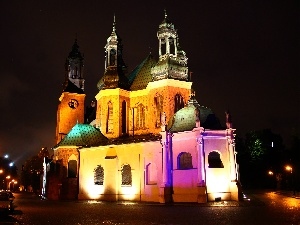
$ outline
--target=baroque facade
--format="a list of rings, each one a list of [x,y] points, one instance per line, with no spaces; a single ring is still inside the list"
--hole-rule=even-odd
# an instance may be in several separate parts
[[[84,98],[83,59],[76,40],[66,62],[66,70],[65,83],[57,113],[56,145],[54,149],[54,158],[49,165],[45,195],[51,199],[92,199],[113,201],[124,200],[162,202],[203,202],[221,200],[238,200],[241,193],[238,177],[238,170],[235,154],[235,133],[228,113],[226,126],[222,127],[211,109],[200,105],[191,89],[192,83],[189,79],[186,53],[181,49],[176,29],[165,13],[165,17],[159,26],[157,34],[159,52],[158,61],[150,53],[131,73],[127,74],[127,67],[123,59],[123,48],[122,41],[117,33],[115,20],[110,35],[105,46],[105,69],[104,74],[97,84],[99,91],[96,97],[96,102],[89,107],[84,114]]]

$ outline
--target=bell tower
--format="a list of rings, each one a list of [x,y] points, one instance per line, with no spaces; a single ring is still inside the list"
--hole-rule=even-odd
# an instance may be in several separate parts
[[[148,86],[151,90],[154,101],[153,113],[156,119],[155,126],[151,128],[154,130],[153,133],[160,131],[160,127],[162,123],[160,115],[164,112],[168,121],[177,111],[184,107],[188,100],[191,93],[192,82],[188,78],[188,70],[186,53],[182,50],[179,44],[179,37],[173,23],[168,18],[166,11],[165,10],[164,18],[159,27],[157,32],[159,56],[158,62],[151,68],[151,75],[152,81]]]
[[[56,143],[59,143],[69,132],[76,123],[84,123],[84,103],[85,99],[84,86],[84,80],[83,76],[84,68],[84,58],[79,51],[79,47],[77,43],[77,39],[75,39],[72,49],[67,58],[65,64],[65,80],[63,86],[63,91],[59,99],[59,103],[57,113],[56,139]]]
[[[113,29],[111,34],[107,40],[107,42],[104,48],[105,48],[105,70],[104,74],[102,78],[99,82],[97,86],[99,90],[104,89],[108,89],[121,88],[125,90],[129,89],[128,88],[128,80],[126,76],[125,75],[127,72],[127,67],[124,62],[123,59],[123,47],[122,40],[119,36],[116,31],[116,24],[115,17],[114,15]]]
[[[158,39],[159,43],[159,60],[157,64],[151,71],[153,81],[165,79],[173,79],[185,81],[188,81],[188,70],[187,63],[188,57],[187,59],[186,54],[180,47],[179,42],[179,38],[176,30],[172,22],[168,19],[166,11],[165,12],[164,19],[160,25],[157,34]]]
[[[100,80],[97,85],[99,92],[96,96],[97,104],[96,121],[96,125],[107,138],[115,138],[128,134],[128,113],[130,102],[129,83],[128,79],[125,75],[127,72],[127,67],[123,60],[123,46],[122,41],[116,31],[116,21],[114,15],[113,27],[111,35],[108,38],[105,47],[105,69],[103,77]]]

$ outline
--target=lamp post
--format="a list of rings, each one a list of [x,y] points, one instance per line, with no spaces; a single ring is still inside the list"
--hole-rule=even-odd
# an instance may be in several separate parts
[[[6,177],[6,189],[9,189],[9,185],[11,183],[7,181],[12,177],[9,175],[7,176]]]
[[[2,178],[4,171],[3,169],[0,169],[0,176],[1,180],[0,181],[1,181],[0,185],[0,189],[2,189],[4,181]]]
[[[292,185],[293,191],[293,195],[297,194],[295,192],[295,188],[294,179],[293,170],[292,166],[287,165],[285,168],[285,169],[291,173]]]

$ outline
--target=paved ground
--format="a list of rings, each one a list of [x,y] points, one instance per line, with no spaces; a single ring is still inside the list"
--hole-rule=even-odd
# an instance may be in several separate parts
[[[41,225],[51,224],[64,225],[92,225],[96,224],[107,225],[183,225],[187,224],[224,225],[249,225],[253,224],[258,225],[286,225],[291,224],[296,225],[300,225],[300,201],[299,196],[293,196],[291,192],[281,192],[245,191],[246,195],[245,201],[240,202],[222,201],[213,203],[201,204],[182,204],[165,205],[153,203],[106,202],[88,201],[54,201],[42,200],[33,194],[29,193],[23,194],[16,194],[16,209],[14,214],[6,218],[1,218],[0,225],[8,224]]]

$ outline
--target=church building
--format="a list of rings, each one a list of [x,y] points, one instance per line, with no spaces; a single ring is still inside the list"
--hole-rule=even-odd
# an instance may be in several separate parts
[[[85,109],[84,75],[84,57],[80,52],[76,39],[65,65],[65,81],[57,112],[56,142],[53,160],[48,166],[45,196],[50,199],[88,199],[110,201],[137,201],[166,203],[167,202],[190,202],[203,203],[208,201],[229,200],[238,200],[241,193],[238,177],[238,167],[236,163],[235,134],[229,114],[227,114],[226,125],[222,126],[212,110],[198,103],[192,90],[192,83],[188,74],[188,59],[185,52],[181,49],[177,31],[165,12],[164,20],[159,25],[157,33],[159,54],[157,60],[150,53],[131,73],[127,73],[127,67],[123,59],[123,48],[122,41],[116,30],[116,24],[114,20],[111,34],[108,38],[105,47],[105,70],[97,85],[99,92],[95,95],[96,101]]]

